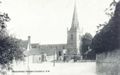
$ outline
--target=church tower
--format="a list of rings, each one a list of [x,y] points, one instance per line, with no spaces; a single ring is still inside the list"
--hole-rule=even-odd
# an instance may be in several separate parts
[[[67,47],[68,55],[80,54],[80,34],[79,23],[76,9],[76,5],[75,4],[74,9],[73,15],[72,22],[70,30],[67,31]]]

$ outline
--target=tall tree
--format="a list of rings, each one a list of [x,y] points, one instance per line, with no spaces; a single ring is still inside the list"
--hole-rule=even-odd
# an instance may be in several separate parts
[[[2,14],[1,12],[0,17],[0,66],[2,66],[1,69],[4,68],[9,69],[10,65],[14,59],[17,60],[23,60],[23,55],[24,57],[23,52],[23,50],[21,46],[20,45],[20,41],[17,39],[11,36],[9,36],[9,34],[7,32],[7,27],[6,22],[9,22],[10,20],[9,16],[7,15],[9,14],[4,13]]]
[[[116,4],[114,13],[110,20],[109,20],[108,24],[103,27],[99,33],[97,33],[93,39],[92,44],[92,49],[95,50],[96,53],[99,53],[111,51],[116,49],[120,48],[120,20],[119,22],[120,18],[120,1]]]
[[[91,44],[92,40],[92,35],[89,33],[85,33],[85,35],[83,35],[82,39],[81,52],[83,56],[88,50]]]

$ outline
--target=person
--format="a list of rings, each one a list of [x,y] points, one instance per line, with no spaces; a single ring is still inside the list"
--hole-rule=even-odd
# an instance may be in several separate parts
[[[47,57],[46,53],[42,53],[41,58],[41,62],[44,62],[48,60],[46,59]]]
[[[58,56],[58,60],[61,61],[63,60],[62,53],[63,52],[59,51]]]
[[[44,62],[44,54],[42,52],[41,58],[41,62]]]
[[[73,57],[74,62],[77,62],[77,57],[75,53]]]
[[[47,61],[47,55],[48,54],[44,53],[44,61]]]
[[[63,58],[63,62],[66,62],[66,54],[64,54]]]

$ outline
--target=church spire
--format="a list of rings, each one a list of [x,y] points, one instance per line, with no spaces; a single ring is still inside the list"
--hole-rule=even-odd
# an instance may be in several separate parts
[[[79,23],[77,13],[76,7],[76,3],[75,1],[74,8],[73,16],[72,20],[72,24],[71,28],[79,28]]]

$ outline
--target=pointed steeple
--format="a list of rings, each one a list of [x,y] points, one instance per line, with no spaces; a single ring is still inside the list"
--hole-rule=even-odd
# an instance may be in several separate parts
[[[76,2],[75,2],[73,15],[72,21],[72,25],[71,28],[79,28],[79,23],[77,13],[76,6]]]

